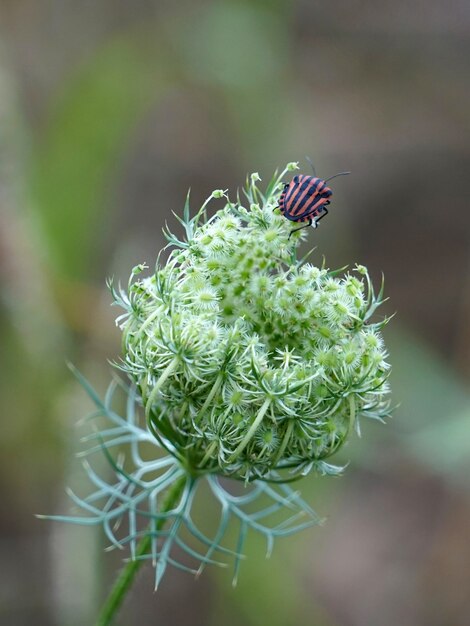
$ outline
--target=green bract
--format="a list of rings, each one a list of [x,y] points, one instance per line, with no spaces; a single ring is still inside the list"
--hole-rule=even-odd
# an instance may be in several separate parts
[[[380,330],[385,321],[372,322],[370,318],[382,300],[382,288],[376,296],[365,268],[361,266],[343,275],[296,259],[296,249],[308,231],[303,230],[288,238],[293,225],[276,209],[285,171],[295,169],[292,163],[279,177],[275,176],[264,195],[257,186],[259,176],[253,174],[246,185],[244,201],[231,202],[223,191],[214,192],[195,217],[190,219],[188,201],[181,221],[186,237],[181,241],[167,231],[172,250],[165,264],[158,262],[154,273],[142,279],[143,266],[135,267],[127,292],[113,289],[115,301],[126,310],[117,320],[123,332],[123,356],[120,365],[137,385],[151,433],[180,463],[190,475],[217,474],[250,481],[257,478],[281,482],[304,474],[313,468],[325,474],[336,469],[324,461],[337,451],[358,426],[360,416],[382,419],[388,412],[388,366]],[[225,206],[208,219],[206,209],[210,199],[225,197]]]

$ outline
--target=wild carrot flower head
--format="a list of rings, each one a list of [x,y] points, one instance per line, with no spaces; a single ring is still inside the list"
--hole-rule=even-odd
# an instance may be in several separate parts
[[[158,259],[153,273],[144,264],[134,268],[126,290],[110,284],[115,304],[124,310],[116,321],[122,331],[122,358],[117,364],[131,382],[113,382],[103,402],[79,374],[97,409],[91,416],[103,415],[111,425],[84,438],[97,443],[86,454],[104,453],[114,471],[114,481],[105,480],[86,462],[85,468],[95,490],[84,498],[70,495],[86,516],[58,516],[59,520],[102,525],[112,547],[130,546],[131,558],[152,559],[158,585],[168,563],[196,572],[226,554],[234,556],[236,580],[246,534],[251,528],[265,536],[268,554],[275,538],[320,521],[307,503],[287,484],[313,470],[321,474],[334,474],[342,470],[328,461],[358,428],[361,418],[383,419],[388,413],[388,367],[381,329],[387,320],[375,321],[373,315],[383,299],[383,288],[376,295],[365,267],[358,265],[344,274],[296,258],[296,249],[307,233],[304,229],[290,237],[291,224],[277,210],[284,176],[298,166],[290,163],[282,174],[274,176],[263,194],[258,185],[260,178],[256,173],[248,178],[243,197],[232,202],[224,190],[216,190],[194,216],[190,216],[188,200],[180,220],[185,232],[182,240],[166,230],[170,251],[166,263]],[[214,536],[208,536],[192,519],[192,505],[198,485],[205,481],[220,507],[220,523]],[[232,517],[239,521],[239,535],[235,551],[224,546],[224,535]],[[113,398],[120,388],[127,396],[125,417],[116,410]],[[173,558],[174,544],[196,563],[196,568]],[[206,206],[213,199],[223,200],[224,206],[209,219]],[[123,518],[128,532],[117,531]]]
[[[263,196],[257,185],[259,178],[255,173],[249,180],[244,201],[231,202],[223,191],[214,192],[211,197],[223,197],[226,205],[208,220],[205,206],[191,220],[187,206],[182,221],[186,236],[183,242],[167,232],[172,249],[166,264],[158,263],[152,275],[141,278],[141,266],[135,269],[127,293],[115,293],[116,302],[125,307],[125,314],[117,320],[123,333],[123,357],[121,366],[138,386],[150,429],[193,475],[213,473],[245,479],[280,477],[278,473],[288,469],[289,478],[315,469],[325,471],[325,462],[345,441],[362,416],[380,418],[387,412],[388,366],[378,324],[370,320],[383,295],[375,296],[366,269],[360,266],[342,276],[312,264],[296,260],[295,251],[305,232],[289,239],[291,225],[276,209],[281,185],[276,177]]]

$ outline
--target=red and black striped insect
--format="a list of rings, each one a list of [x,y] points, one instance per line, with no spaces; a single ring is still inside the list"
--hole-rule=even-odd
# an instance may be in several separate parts
[[[289,220],[296,223],[301,223],[306,222],[306,224],[291,231],[289,237],[295,232],[309,226],[317,227],[319,220],[329,213],[326,207],[330,204],[330,198],[333,192],[325,183],[338,176],[349,174],[351,172],[341,172],[325,180],[323,180],[315,176],[301,175],[294,176],[290,183],[285,184],[279,200],[279,208],[284,216]]]

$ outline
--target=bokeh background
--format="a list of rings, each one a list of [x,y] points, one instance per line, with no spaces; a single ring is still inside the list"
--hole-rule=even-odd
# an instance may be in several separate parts
[[[172,569],[155,595],[151,570],[142,571],[117,623],[249,626],[448,626],[467,626],[470,612],[470,392],[470,213],[469,209],[470,5],[462,0],[381,1],[249,0],[194,1],[110,0],[2,0],[0,6],[0,385],[1,411],[0,464],[0,624],[7,626],[81,626],[90,624],[118,569],[121,555],[105,553],[101,532],[36,520],[33,513],[69,511],[64,485],[80,479],[75,422],[91,408],[65,364],[70,359],[103,391],[111,374],[107,361],[119,353],[119,337],[104,280],[111,274],[125,281],[132,266],[144,260],[151,264],[164,243],[160,227],[181,209],[190,186],[194,208],[217,187],[235,192],[248,172],[257,171],[267,181],[276,167],[297,159],[308,173],[307,154],[323,177],[348,168],[354,174],[334,181],[335,200],[321,229],[308,235],[318,261],[325,255],[329,268],[359,262],[368,266],[377,283],[383,270],[389,298],[383,313],[399,312],[385,333],[393,365],[393,400],[400,405],[387,425],[364,424],[362,439],[351,442],[339,460],[351,460],[344,478],[306,478],[301,490],[328,523],[278,543],[270,562],[264,561],[263,546],[253,537],[235,591],[229,573],[208,570],[199,581]]]

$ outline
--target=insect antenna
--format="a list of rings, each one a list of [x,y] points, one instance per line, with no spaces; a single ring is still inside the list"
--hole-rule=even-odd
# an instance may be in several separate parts
[[[348,171],[344,171],[346,172],[341,172],[334,175],[324,180],[325,183],[334,178],[340,176],[344,175],[348,175],[352,172]]]
[[[307,156],[305,157],[307,161],[310,165],[312,169],[314,176],[317,177],[317,176],[312,160]]]

